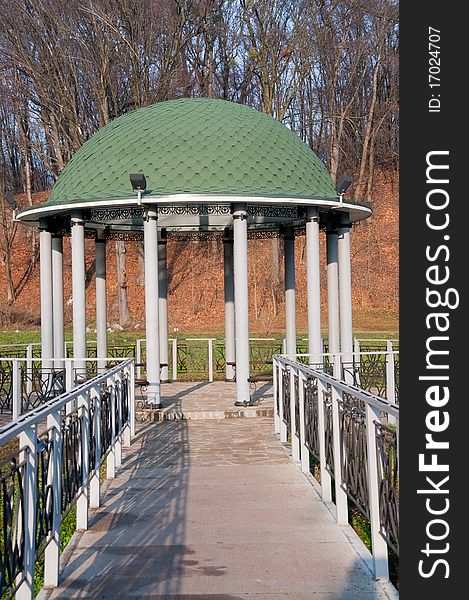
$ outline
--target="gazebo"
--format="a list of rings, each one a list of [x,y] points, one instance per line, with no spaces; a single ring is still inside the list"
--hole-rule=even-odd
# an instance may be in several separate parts
[[[296,355],[294,240],[297,233],[306,234],[307,261],[308,345],[311,363],[321,362],[319,235],[324,229],[327,236],[327,265],[329,352],[353,354],[350,261],[350,231],[352,224],[371,215],[370,206],[344,200],[341,188],[337,190],[322,162],[296,134],[273,118],[244,105],[214,99],[183,99],[159,103],[122,115],[93,135],[76,153],[58,179],[47,202],[19,211],[17,220],[40,229],[41,336],[43,360],[52,362],[65,356],[63,298],[63,236],[71,234],[73,318],[73,355],[79,362],[86,354],[85,237],[94,238],[96,251],[96,320],[98,357],[105,364],[107,353],[106,273],[105,243],[110,239],[126,240],[144,238],[147,398],[149,405],[160,406],[160,382],[168,378],[168,353],[166,241],[170,236],[196,239],[222,236],[224,247],[226,378],[236,380],[236,405],[249,404],[248,237],[284,236],[287,355]]]

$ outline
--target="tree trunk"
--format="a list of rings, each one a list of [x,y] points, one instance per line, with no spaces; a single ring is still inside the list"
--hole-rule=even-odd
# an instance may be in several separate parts
[[[126,271],[126,253],[125,242],[121,241],[116,241],[116,248],[117,269],[118,279],[118,293],[119,315],[119,324],[123,327],[126,325],[129,319],[129,314],[127,290]]]

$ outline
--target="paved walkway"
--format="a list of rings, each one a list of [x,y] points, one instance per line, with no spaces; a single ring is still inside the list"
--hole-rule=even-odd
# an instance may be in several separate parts
[[[183,600],[368,600],[388,598],[382,588],[375,583],[357,552],[321,501],[311,484],[291,461],[274,434],[271,418],[169,421],[143,426],[125,457],[124,465],[108,490],[102,506],[93,516],[90,529],[81,536],[64,569],[61,586],[50,595],[51,599],[73,598]]]

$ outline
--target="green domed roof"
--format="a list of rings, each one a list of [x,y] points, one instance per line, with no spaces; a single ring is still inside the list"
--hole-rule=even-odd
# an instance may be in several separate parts
[[[303,198],[336,200],[338,196],[328,172],[318,158],[296,134],[274,119],[247,106],[221,100],[205,99],[182,99],[159,103],[128,113],[116,119],[96,133],[78,150],[57,181],[45,206],[58,206],[67,204],[97,201],[110,201],[135,197],[129,182],[129,173],[144,171],[147,181],[146,198],[179,194],[192,194],[255,197]]]

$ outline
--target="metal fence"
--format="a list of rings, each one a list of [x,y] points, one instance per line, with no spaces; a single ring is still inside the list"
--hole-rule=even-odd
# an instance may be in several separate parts
[[[273,362],[274,376],[275,429],[283,443],[291,440],[293,460],[300,461],[302,470],[307,473],[311,472],[311,457],[320,481],[322,497],[325,502],[335,502],[337,521],[341,524],[348,523],[350,506],[358,511],[371,524],[372,552],[376,578],[388,578],[388,549],[399,555],[399,517],[398,508],[399,486],[399,449],[398,444],[399,406],[355,385],[327,374],[324,370],[276,355]],[[341,374],[339,361],[335,360],[334,370],[336,374]]]
[[[223,380],[225,376],[226,363],[224,338],[201,338],[170,338],[168,342],[168,362],[169,378],[174,381],[178,380],[185,381]],[[397,350],[399,346],[397,341],[380,339],[373,340],[355,339],[354,346],[353,361],[343,366],[356,376],[359,371],[362,387],[376,388],[382,385],[383,376],[381,372],[386,370],[389,353],[393,351],[395,359],[394,367],[395,393],[398,393],[398,383],[399,367]],[[250,339],[250,367],[252,375],[270,371],[273,354],[285,354],[287,341],[283,338],[254,338]],[[146,339],[126,340],[111,340],[108,345],[108,359],[134,358],[136,363],[136,376],[140,379],[145,376],[146,349]],[[34,359],[41,357],[41,347],[38,342],[28,344],[16,344],[0,345],[0,356],[6,358],[24,358],[31,369]],[[87,357],[92,360],[97,358],[96,341],[87,341]],[[297,353],[306,355],[308,351],[307,338],[298,338],[297,343]],[[374,362],[370,358],[360,364],[359,356],[375,352]],[[73,358],[72,342],[66,342],[67,358]],[[2,361],[0,357],[0,397],[2,394],[3,384],[1,367]],[[323,352],[327,354],[328,348],[327,341],[322,341]],[[0,412],[2,407],[0,399]]]
[[[0,465],[0,592],[2,598],[15,596],[18,600],[32,599],[34,595],[34,573],[37,560],[44,556],[44,586],[58,586],[60,551],[60,531],[62,518],[76,505],[76,529],[88,529],[88,510],[100,505],[100,467],[106,462],[106,478],[114,478],[116,468],[122,464],[122,445],[128,446],[135,431],[134,392],[134,360],[126,361],[68,392],[49,400],[0,430],[0,446],[17,441],[17,448],[12,450],[12,460]]]

